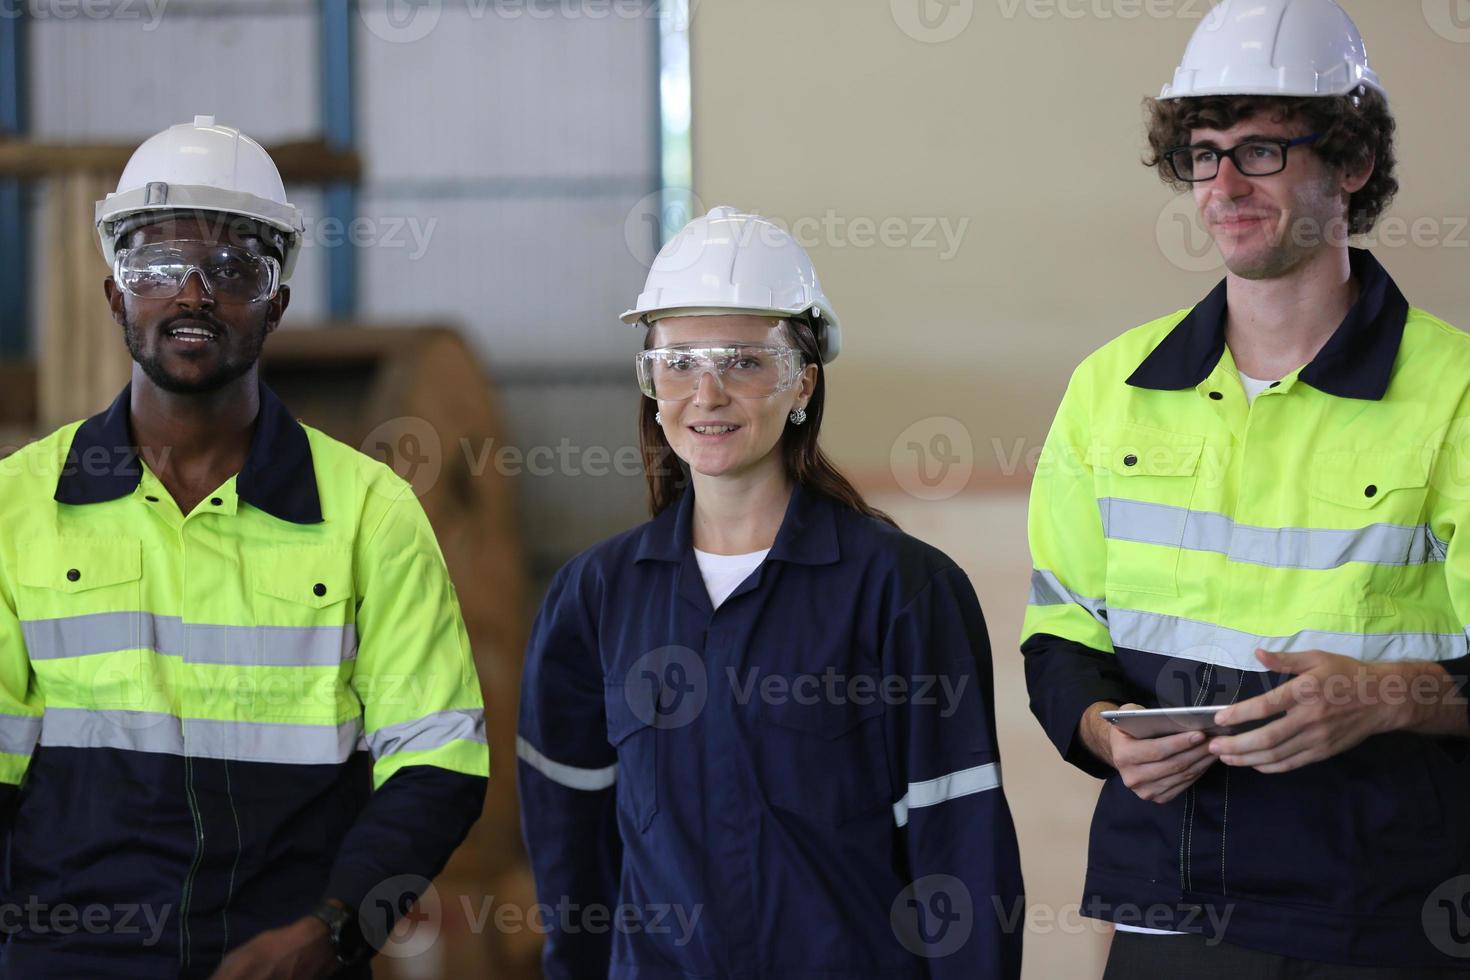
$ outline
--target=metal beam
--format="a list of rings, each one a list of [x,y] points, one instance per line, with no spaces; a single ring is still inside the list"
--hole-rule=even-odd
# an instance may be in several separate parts
[[[660,215],[661,236],[656,245],[661,245],[680,230],[685,222],[697,216],[693,191],[691,131],[685,116],[692,104],[690,60],[693,0],[661,0],[656,43],[655,104],[658,108],[656,129],[657,149],[656,163],[661,199]]]
[[[320,0],[320,86],[322,134],[329,147],[339,151],[351,151],[355,144],[354,52],[353,36],[355,0]],[[349,319],[356,313],[358,286],[356,249],[348,232],[357,215],[357,189],[351,182],[331,182],[324,189],[325,220],[333,222],[332,245],[327,248],[328,310],[333,319]]]
[[[30,311],[30,255],[28,197],[21,181],[0,179],[0,358],[19,359],[29,356],[31,348]],[[28,128],[26,93],[28,78],[26,4],[18,0],[0,0],[0,136],[21,136]]]

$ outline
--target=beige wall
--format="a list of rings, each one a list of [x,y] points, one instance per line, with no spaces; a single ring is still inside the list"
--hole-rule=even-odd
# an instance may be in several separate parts
[[[738,204],[805,227],[822,277],[845,321],[845,351],[832,370],[833,398],[825,439],[844,465],[911,531],[951,553],[970,574],[986,608],[995,652],[997,712],[1008,796],[1017,820],[1032,912],[1026,943],[1027,980],[1099,977],[1108,930],[1078,916],[1088,823],[1099,783],[1062,763],[1030,716],[1016,643],[1028,576],[1023,495],[954,496],[960,487],[994,487],[1004,457],[1038,449],[1071,370],[1089,351],[1132,326],[1198,301],[1223,274],[1217,256],[1190,249],[1180,219],[1193,211],[1138,163],[1143,148],[1141,99],[1168,80],[1206,4],[1200,0],[922,0],[970,23],[951,41],[924,44],[897,25],[921,0],[699,0],[693,21],[695,191],[705,205]],[[1377,252],[1415,303],[1470,329],[1470,127],[1462,101],[1470,86],[1470,3],[1457,0],[1342,0],[1362,28],[1399,118],[1402,191]],[[866,228],[828,234],[819,225],[830,213],[846,222],[897,220],[915,231],[927,219],[969,223],[957,252],[895,244],[858,247]],[[925,447],[934,479],[943,442],[957,462],[931,492],[920,483],[910,442]],[[1102,17],[1141,10],[1172,12],[1176,17]],[[1087,11],[1083,17],[1031,16],[1061,9]],[[1457,31],[1448,14],[1457,1],[1466,26]],[[1443,13],[1438,25],[1458,43],[1436,32],[1424,11]],[[1416,219],[1422,244],[1403,241]]]
[[[845,322],[846,350],[834,368],[828,448],[868,486],[891,480],[890,451],[901,431],[927,445],[940,428],[931,417],[952,416],[964,424],[949,445],[969,436],[979,487],[1015,447],[1036,448],[1072,369],[1085,354],[1127,328],[1198,301],[1223,274],[1216,261],[1191,257],[1171,202],[1187,207],[1142,166],[1141,100],[1168,80],[1208,0],[693,0],[695,190],[704,204],[734,203],[791,222],[834,214],[844,219],[970,222],[957,252],[900,245],[857,247],[862,235],[816,233],[815,260]],[[1470,4],[1457,0],[1343,0],[1367,37],[1371,58],[1389,88],[1401,127],[1401,194],[1392,212],[1400,221],[1429,220],[1419,232],[1444,241],[1425,247],[1386,238],[1377,251],[1415,303],[1470,329],[1469,129],[1463,100],[1470,87]],[[939,31],[967,24],[953,40],[928,44],[904,32],[920,3],[949,16]],[[1456,2],[1463,27],[1450,18]]]

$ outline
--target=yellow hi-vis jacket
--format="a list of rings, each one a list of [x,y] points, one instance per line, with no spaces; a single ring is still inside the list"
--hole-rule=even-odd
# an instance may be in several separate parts
[[[11,930],[3,959],[10,976],[107,976],[124,959],[139,976],[207,976],[225,952],[264,930],[292,922],[329,897],[376,916],[437,874],[481,811],[488,772],[482,697],[454,588],[414,489],[386,467],[294,419],[264,385],[248,458],[242,469],[185,515],[130,444],[128,388],[104,414],[67,426],[0,462],[0,795],[10,833],[10,876],[0,902],[75,909],[100,927],[68,930],[26,916]]]
[[[1034,572],[1022,639],[1033,710],[1064,757],[1106,780],[1092,828],[1085,911],[1118,922],[1210,934],[1240,945],[1313,960],[1406,966],[1455,963],[1422,918],[1436,886],[1470,870],[1470,774],[1464,741],[1397,733],[1377,736],[1332,759],[1279,775],[1215,764],[1191,789],[1166,805],[1142,801],[1081,745],[1076,728],[1086,708],[1097,701],[1137,702],[1149,707],[1224,704],[1248,699],[1286,680],[1265,671],[1254,651],[1324,650],[1368,661],[1439,661],[1463,685],[1470,672],[1470,528],[1470,340],[1469,336],[1409,305],[1380,263],[1356,249],[1350,257],[1361,297],[1315,359],[1248,401],[1224,338],[1228,289],[1224,283],[1197,307],[1145,324],[1100,349],[1076,370],[1049,434],[1032,489],[1029,526]],[[1410,696],[1374,690],[1367,697]]]

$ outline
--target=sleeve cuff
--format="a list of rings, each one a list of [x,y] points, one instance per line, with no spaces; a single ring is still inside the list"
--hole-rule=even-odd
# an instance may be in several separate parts
[[[1048,634],[1037,634],[1028,638],[1020,647],[1025,661],[1031,708],[1049,738],[1064,760],[1096,778],[1107,779],[1115,771],[1092,754],[1080,738],[1078,728],[1083,715],[1090,706],[1101,701],[1124,704],[1129,700],[1128,687],[1114,655],[1095,650],[1074,641]]]

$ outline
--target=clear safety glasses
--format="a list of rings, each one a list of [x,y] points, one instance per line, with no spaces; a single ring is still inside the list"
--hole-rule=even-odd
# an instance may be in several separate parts
[[[728,395],[743,397],[766,397],[792,387],[799,379],[803,365],[802,352],[792,347],[733,344],[714,346],[688,344],[657,348],[639,352],[635,359],[640,390],[648,397],[656,400],[677,401],[693,398],[704,375],[712,375]]]
[[[141,299],[170,299],[180,294],[189,275],[197,272],[210,295],[218,301],[253,302],[272,298],[279,289],[280,266],[276,259],[258,254],[243,247],[199,241],[175,240],[147,244],[133,249],[119,250],[114,258],[113,279],[128,293]]]

